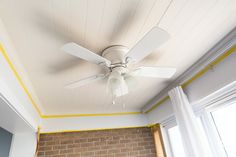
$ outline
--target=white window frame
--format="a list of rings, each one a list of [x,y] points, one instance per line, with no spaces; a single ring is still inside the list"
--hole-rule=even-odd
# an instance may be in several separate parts
[[[200,117],[203,127],[204,130],[207,136],[210,146],[212,152],[214,157],[227,157],[227,153],[226,152],[223,144],[217,131],[217,129],[214,123],[213,116],[212,118],[211,112],[217,109],[226,105],[230,105],[231,103],[236,102],[236,80],[228,85],[217,91],[204,98],[199,101],[192,103],[193,108],[195,113],[197,117]],[[171,116],[165,120],[161,123],[161,128],[163,136],[164,143],[166,151],[168,157],[174,157],[173,152],[171,149],[170,139],[168,133],[168,129],[173,127],[177,125],[176,121],[174,116]]]
[[[234,94],[229,96],[229,97],[224,98],[220,101],[212,104],[212,105],[207,107],[204,111],[200,118],[201,118],[203,125],[209,141],[212,148],[212,150],[215,156],[217,156],[217,155],[221,157],[221,156],[226,157],[228,156],[223,143],[220,136],[218,132],[218,130],[215,124],[214,119],[212,115],[212,112],[221,108],[226,107],[232,104],[232,103],[236,103],[236,95],[234,92]]]
[[[160,127],[161,127],[162,134],[164,143],[165,150],[168,157],[174,157],[172,148],[169,135],[168,133],[168,129],[169,129],[177,125],[176,121],[174,117],[175,116],[172,116],[170,117],[161,123]]]

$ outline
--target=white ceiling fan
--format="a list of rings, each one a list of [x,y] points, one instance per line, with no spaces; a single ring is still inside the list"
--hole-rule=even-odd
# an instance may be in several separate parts
[[[126,94],[129,92],[128,85],[130,81],[133,77],[138,76],[144,77],[165,78],[171,78],[177,70],[175,68],[163,67],[157,67],[153,66],[149,67],[144,66],[136,68],[131,68],[134,64],[139,62],[147,56],[156,48],[160,46],[168,40],[169,36],[167,32],[158,27],[153,27],[133,48],[129,50],[129,49],[123,46],[117,45],[119,46],[113,46],[109,47],[103,51],[102,56],[97,55],[97,54],[92,52],[87,49],[80,46],[75,43],[68,43],[63,46],[62,50],[72,55],[93,63],[106,67],[109,71],[107,73],[101,74],[96,75],[79,80],[66,85],[66,88],[76,88],[98,80],[108,77],[108,86],[114,96],[118,97]]]

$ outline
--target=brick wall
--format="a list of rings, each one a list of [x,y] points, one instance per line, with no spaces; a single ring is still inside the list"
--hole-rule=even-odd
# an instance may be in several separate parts
[[[97,131],[88,131],[65,133],[41,134],[40,138],[39,149],[38,157],[156,157],[154,143],[152,134],[150,128],[133,128],[131,129],[120,129]]]

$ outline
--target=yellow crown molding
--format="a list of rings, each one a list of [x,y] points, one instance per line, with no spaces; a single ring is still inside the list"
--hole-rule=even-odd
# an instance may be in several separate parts
[[[123,129],[127,129],[142,128],[149,128],[152,126],[147,125],[143,125],[145,126],[132,126],[122,127],[106,128],[89,129],[73,130],[62,130],[50,132],[40,132],[40,134],[51,134],[58,133],[75,132],[90,131],[99,131],[108,130]],[[155,125],[151,125],[153,126]]]
[[[64,118],[79,117],[85,117],[100,116],[114,116],[129,115],[134,115],[141,114],[141,112],[121,112],[117,113],[105,113],[89,114],[73,114],[57,115],[42,115],[42,118]]]
[[[180,85],[184,88],[190,84],[195,80],[202,76],[204,74],[211,69],[212,69],[212,67],[216,65],[225,59],[230,55],[235,52],[236,52],[236,45],[233,46],[223,54],[221,55],[205,67],[201,70],[188,80],[182,84]],[[146,114],[152,111],[164,102],[169,99],[169,96],[166,96],[154,105],[144,112]]]

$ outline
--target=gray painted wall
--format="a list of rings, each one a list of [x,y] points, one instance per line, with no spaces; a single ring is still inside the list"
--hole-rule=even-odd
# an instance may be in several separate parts
[[[0,157],[9,157],[9,154],[11,146],[12,134],[9,132],[0,127]]]

